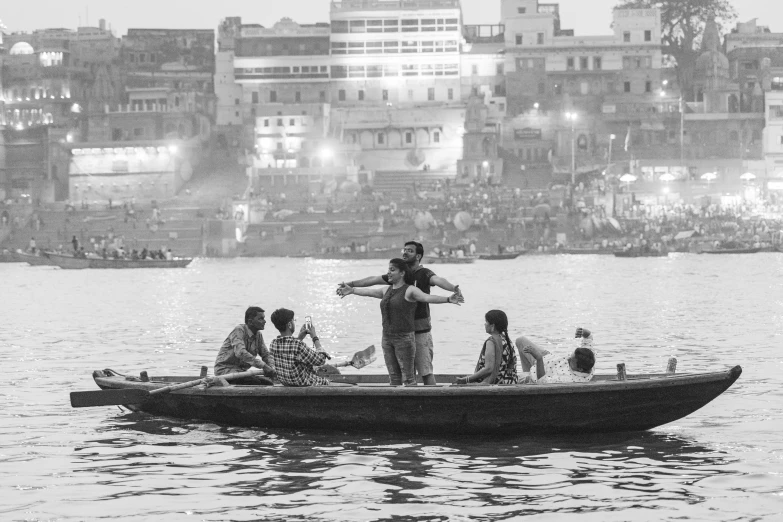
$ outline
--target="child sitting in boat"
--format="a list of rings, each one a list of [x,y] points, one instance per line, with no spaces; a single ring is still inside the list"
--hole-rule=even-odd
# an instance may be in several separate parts
[[[589,329],[578,327],[574,336],[581,339],[581,346],[567,357],[556,357],[540,347],[525,337],[516,338],[516,345],[521,355],[523,372],[529,372],[529,377],[525,378],[530,382],[537,382],[542,384],[557,383],[588,382],[592,379],[595,361],[595,356],[592,350],[593,336]]]

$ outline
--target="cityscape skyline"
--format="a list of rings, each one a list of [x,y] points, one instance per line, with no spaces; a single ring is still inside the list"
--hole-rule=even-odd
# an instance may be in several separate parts
[[[100,18],[104,19],[117,35],[123,34],[130,28],[215,28],[221,19],[231,16],[241,16],[246,23],[256,23],[269,27],[285,16],[303,24],[329,21],[329,0],[290,0],[284,3],[272,3],[259,10],[258,3],[245,0],[227,0],[190,11],[183,1],[168,1],[163,8],[160,2],[137,0],[130,12],[119,4],[104,2],[77,0],[46,0],[35,9],[20,3],[5,5],[0,13],[0,18],[6,27],[6,32],[30,32],[37,29],[57,27],[97,26]],[[575,30],[576,35],[605,34],[610,32],[611,10],[618,0],[595,0],[588,3],[581,0],[560,0],[562,27]],[[783,14],[783,3],[774,6],[764,0],[744,0],[734,3],[740,22],[758,18],[760,25],[769,25],[772,32],[783,32],[783,27],[775,27],[775,17]],[[466,24],[500,24],[500,0],[462,0],[463,19]],[[150,11],[159,14],[153,20],[149,16]]]

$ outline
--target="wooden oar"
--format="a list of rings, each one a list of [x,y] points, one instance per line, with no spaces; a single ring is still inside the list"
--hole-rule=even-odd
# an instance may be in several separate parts
[[[375,345],[370,345],[369,347],[354,354],[352,358],[348,361],[338,363],[331,365],[334,367],[341,367],[352,366],[358,369],[360,369],[372,363],[376,359],[375,354]]]
[[[161,394],[192,387],[202,384],[207,384],[217,378],[230,380],[263,374],[263,369],[252,368],[247,371],[205,378],[155,389],[150,391],[142,389],[113,389],[78,392],[71,392],[70,397],[72,407],[84,407],[131,404],[137,404]]]

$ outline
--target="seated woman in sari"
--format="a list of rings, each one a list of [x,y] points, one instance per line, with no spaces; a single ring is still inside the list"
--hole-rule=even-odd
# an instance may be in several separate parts
[[[473,375],[457,378],[456,384],[478,383],[487,384],[516,384],[518,380],[516,365],[516,359],[514,346],[511,342],[508,333],[508,320],[506,314],[500,310],[491,310],[485,314],[485,330],[490,336],[483,346]]]

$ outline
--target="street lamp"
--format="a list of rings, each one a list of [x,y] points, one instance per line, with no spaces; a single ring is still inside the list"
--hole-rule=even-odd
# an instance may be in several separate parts
[[[571,184],[574,185],[575,183],[576,168],[575,155],[575,123],[578,118],[578,114],[575,112],[569,112],[571,111],[565,113],[565,116],[568,121],[570,121],[571,127]]]

